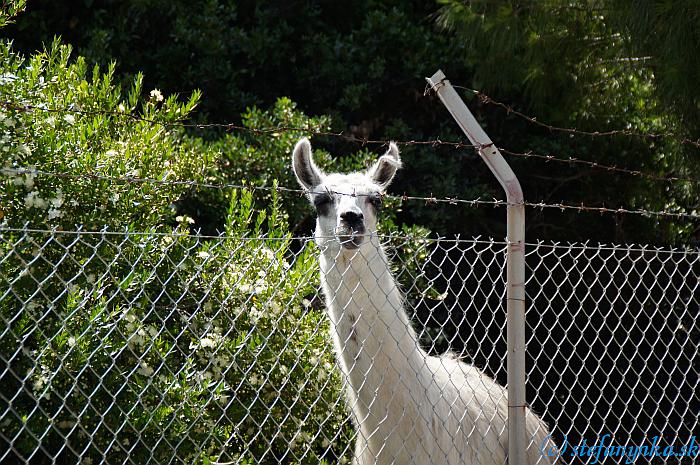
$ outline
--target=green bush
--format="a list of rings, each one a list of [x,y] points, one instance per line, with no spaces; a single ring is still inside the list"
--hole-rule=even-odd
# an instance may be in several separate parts
[[[193,219],[175,213],[175,203],[190,189],[184,185],[149,182],[113,182],[111,177],[206,181],[214,169],[215,149],[197,150],[176,127],[129,118],[130,113],[155,122],[173,123],[187,116],[197,102],[197,93],[184,105],[155,91],[142,103],[139,78],[124,98],[111,80],[113,66],[104,74],[95,68],[90,75],[83,59],[69,60],[70,48],[55,43],[49,50],[23,61],[5,42],[2,46],[2,89],[10,103],[2,114],[3,189],[0,193],[3,231],[0,235],[0,276],[4,282],[0,313],[5,325],[0,334],[0,358],[8,364],[0,379],[10,396],[0,396],[3,433],[0,448],[37,463],[61,460],[72,463],[122,462],[128,457],[136,463],[205,462],[214,457],[225,460],[238,456],[255,463],[338,461],[352,432],[340,394],[340,382],[328,350],[326,318],[309,304],[317,289],[317,267],[308,247],[292,243],[285,215],[274,192],[256,203],[249,191],[228,190],[224,238],[206,238],[190,234]],[[24,169],[67,174],[60,176],[17,172]],[[66,107],[76,110],[63,113],[40,110]],[[270,165],[268,182],[282,170]]]
[[[139,102],[142,91],[140,75],[124,97],[119,88],[112,83],[113,65],[103,74],[97,66],[89,73],[84,58],[69,61],[71,48],[55,42],[50,49],[25,60],[12,52],[8,43],[0,43],[0,57],[3,74],[0,87],[7,103],[0,114],[0,136],[2,140],[4,187],[0,193],[0,203],[6,226],[19,226],[26,222],[30,227],[74,229],[77,224],[87,229],[121,227],[127,224],[138,229],[152,227],[171,214],[169,205],[188,189],[182,185],[130,182],[117,183],[110,179],[95,179],[94,175],[111,178],[198,179],[212,160],[181,143],[182,133],[178,128],[136,119],[129,115],[161,123],[172,123],[186,117],[196,105],[199,95],[196,91],[186,104],[178,103],[175,97],[164,98],[156,88],[146,102]],[[70,174],[67,177],[15,173],[19,169]],[[49,111],[68,108],[75,111]]]

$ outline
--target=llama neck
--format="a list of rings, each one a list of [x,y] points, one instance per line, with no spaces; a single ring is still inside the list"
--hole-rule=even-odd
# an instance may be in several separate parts
[[[349,385],[349,394],[351,405],[360,422],[372,422],[372,416],[379,422],[379,418],[387,415],[381,408],[389,408],[391,403],[382,399],[398,399],[396,395],[416,384],[415,380],[425,368],[425,354],[419,346],[416,335],[402,306],[403,298],[389,269],[387,257],[375,238],[354,251],[326,249],[320,259],[322,284],[327,303],[335,349],[344,375]]]

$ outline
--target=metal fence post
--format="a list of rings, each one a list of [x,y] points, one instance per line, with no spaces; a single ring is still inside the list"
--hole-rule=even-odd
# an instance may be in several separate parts
[[[507,210],[507,348],[508,432],[509,436],[508,457],[508,465],[524,465],[526,454],[525,413],[526,409],[525,390],[525,242],[525,214],[522,189],[518,180],[512,170],[488,136],[483,130],[447,79],[442,71],[438,70],[432,77],[426,79],[468,138],[477,148],[478,153],[495,176],[505,191],[508,204]]]

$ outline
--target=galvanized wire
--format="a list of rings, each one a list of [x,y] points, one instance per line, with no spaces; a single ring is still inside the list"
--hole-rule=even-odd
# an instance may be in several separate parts
[[[310,238],[199,236],[183,232],[69,231],[4,228],[0,229],[0,461],[4,463],[204,463],[204,457],[236,463],[347,463],[357,451],[354,442],[361,436],[352,413],[358,402],[342,394],[352,381],[337,367],[328,317],[318,278],[317,254],[325,251]],[[698,354],[700,347],[700,251],[639,246],[541,243],[527,244],[528,400],[558,446],[612,433],[617,444],[642,444],[658,434],[664,444],[678,446],[699,429]],[[405,306],[424,352],[470,363],[505,385],[505,243],[493,240],[389,235],[375,237],[387,251],[389,269],[373,277],[379,283],[391,270],[405,298]],[[399,433],[401,446],[384,452],[395,454],[396,463],[407,463],[429,449],[433,463],[450,463],[452,453],[466,444],[500,458],[503,418],[497,413],[488,414],[491,402],[503,402],[503,390],[482,377],[483,385],[460,385],[467,409],[455,407],[444,416],[428,409],[432,418],[412,417],[406,407],[449,397],[453,385],[436,383],[430,392],[412,392],[409,398],[392,400],[397,425],[409,418],[413,429],[389,428],[385,444],[394,444]],[[419,425],[432,422],[438,431],[452,431],[444,443],[423,444]],[[410,370],[397,378],[397,393],[412,381]],[[360,267],[367,259],[362,249],[346,258]],[[383,290],[360,286],[350,294],[356,298]],[[486,386],[492,400],[487,402],[474,395]],[[566,463],[589,463],[590,457],[566,457]],[[371,384],[377,372],[356,372]],[[449,426],[455,420],[466,426],[456,434]],[[378,369],[382,358],[375,354],[369,365]],[[541,435],[531,440],[531,448],[540,448]],[[687,456],[664,463],[692,463]],[[375,324],[367,336],[381,333],[382,327]],[[353,350],[350,337],[343,347]]]

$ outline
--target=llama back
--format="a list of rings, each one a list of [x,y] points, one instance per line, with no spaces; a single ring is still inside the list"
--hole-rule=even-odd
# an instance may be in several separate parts
[[[508,408],[507,391],[490,377],[474,366],[462,362],[452,357],[426,357],[430,379],[424,381],[433,385],[425,391],[434,394],[430,403],[434,406],[427,418],[438,419],[429,425],[436,440],[436,445],[429,463],[465,464],[507,464],[508,438],[507,424]],[[526,412],[526,427],[528,444],[527,459],[528,465],[544,465],[553,463],[551,459],[542,455],[540,450],[543,442],[548,441],[548,429],[538,416],[528,408]]]

